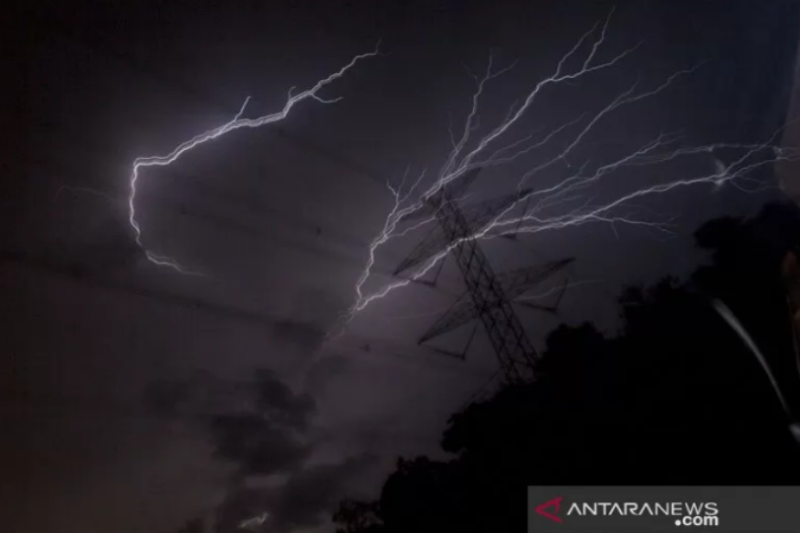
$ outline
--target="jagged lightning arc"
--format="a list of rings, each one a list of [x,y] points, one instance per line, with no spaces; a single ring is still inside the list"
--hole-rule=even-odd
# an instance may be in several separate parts
[[[472,135],[477,129],[479,102],[487,83],[512,67],[493,72],[492,57],[483,76],[474,76],[477,86],[460,138],[456,140],[451,133],[453,147],[432,185],[418,196],[413,195],[422,177],[404,194],[390,186],[395,202],[380,231],[370,244],[366,264],[356,283],[354,303],[338,324],[343,327],[360,311],[374,301],[422,277],[465,240],[489,238],[518,233],[534,233],[600,222],[647,226],[657,230],[668,231],[668,221],[647,221],[622,210],[632,208],[631,201],[683,187],[705,184],[717,186],[745,178],[752,171],[779,161],[800,159],[800,152],[777,148],[772,144],[778,131],[768,141],[758,144],[715,144],[693,147],[674,147],[680,139],[678,135],[662,134],[622,157],[600,165],[588,172],[589,160],[577,166],[573,160],[576,150],[595,127],[616,110],[657,95],[671,86],[678,78],[693,73],[697,67],[673,73],[658,87],[637,92],[637,84],[633,85],[587,119],[585,115],[564,123],[535,141],[531,135],[494,148],[531,108],[545,88],[586,77],[594,72],[609,69],[636,50],[638,44],[605,61],[597,61],[596,57],[605,40],[613,9],[598,33],[599,23],[581,36],[573,47],[560,59],[551,75],[536,83],[520,103],[512,105],[504,120],[487,134],[473,142]],[[482,227],[474,228],[473,234],[449,243],[405,279],[390,283],[370,294],[363,287],[370,277],[378,249],[390,241],[434,220],[432,216],[410,228],[398,229],[414,213],[421,212],[431,198],[449,184],[477,169],[504,165],[534,152],[570,130],[574,130],[557,154],[537,164],[520,176],[517,192],[528,186],[527,192]],[[690,178],[679,179],[637,189],[595,206],[580,193],[623,168],[668,163],[679,158],[711,154],[718,163],[711,173]],[[568,175],[552,186],[532,188],[528,182],[545,170],[552,170],[561,162]],[[579,201],[583,203],[556,215],[547,215],[545,211],[555,207],[561,207]],[[588,51],[577,67],[569,71],[567,64],[576,57],[581,49],[589,47]],[[724,152],[739,152],[737,156],[725,158],[733,162],[726,165],[714,154]],[[522,214],[509,215],[523,205]],[[597,36],[587,45],[593,35]]]
[[[240,522],[239,529],[256,529],[262,525],[263,525],[266,520],[269,516],[269,513],[264,512],[262,514]]]
[[[340,78],[358,62],[364,59],[379,55],[378,44],[374,51],[358,55],[338,71],[319,81],[311,88],[293,95],[294,87],[289,90],[287,101],[280,111],[253,119],[241,118],[249,101],[249,96],[245,101],[240,110],[232,120],[223,125],[198,135],[176,147],[173,151],[166,155],[158,156],[141,157],[134,160],[132,167],[128,200],[128,221],[134,232],[136,242],[144,252],[148,260],[158,265],[170,267],[183,274],[196,274],[180,265],[177,261],[165,256],[156,254],[146,249],[142,241],[142,230],[136,218],[135,201],[140,170],[148,167],[167,166],[176,161],[179,157],[197,147],[233,131],[243,128],[255,128],[281,121],[287,117],[294,106],[302,101],[312,99],[322,103],[334,103],[342,98],[324,99],[319,94],[323,88]]]

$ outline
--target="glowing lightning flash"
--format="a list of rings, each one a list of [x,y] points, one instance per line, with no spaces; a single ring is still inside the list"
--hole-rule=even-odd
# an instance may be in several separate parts
[[[265,512],[258,516],[242,521],[239,525],[239,529],[253,529],[257,528],[263,524],[269,516],[269,514]]]
[[[661,85],[638,93],[634,84],[585,121],[584,116],[555,128],[538,141],[530,142],[531,136],[493,148],[531,108],[545,87],[573,81],[612,67],[635,50],[637,45],[605,61],[597,62],[595,58],[604,42],[611,14],[598,32],[597,23],[561,58],[550,76],[538,82],[519,104],[513,105],[502,123],[474,143],[471,137],[477,126],[479,102],[487,83],[511,68],[493,72],[491,56],[485,75],[476,77],[477,87],[460,138],[456,139],[450,128],[452,149],[432,185],[418,197],[410,198],[423,177],[421,176],[407,194],[391,189],[395,202],[382,229],[370,245],[366,265],[355,286],[355,302],[340,322],[343,327],[359,312],[371,303],[423,276],[463,241],[520,233],[535,233],[596,223],[639,225],[661,231],[668,231],[668,222],[649,222],[619,211],[630,206],[631,201],[693,185],[720,185],[744,179],[752,171],[780,160],[800,159],[800,152],[776,148],[771,144],[777,134],[763,144],[721,144],[684,148],[671,147],[680,139],[675,135],[663,134],[628,154],[586,173],[589,162],[578,166],[573,160],[577,148],[600,122],[618,109],[655,96],[670,87],[676,79],[693,72],[697,67],[672,74]],[[399,231],[398,226],[410,214],[423,209],[429,199],[448,184],[462,177],[471,170],[505,164],[531,153],[572,128],[575,132],[556,156],[539,163],[519,177],[518,192],[543,171],[561,162],[570,174],[555,185],[531,189],[481,228],[473,228],[472,234],[449,243],[406,279],[392,282],[369,294],[363,290],[373,267],[378,249],[389,241],[433,220],[434,216],[415,226]],[[709,174],[640,188],[599,205],[586,203],[558,215],[545,215],[544,211],[580,199],[580,193],[622,168],[666,163],[693,155],[711,155],[715,161],[714,171]],[[575,70],[568,70],[567,65],[592,36],[596,35],[585,57]],[[727,166],[714,154],[721,151],[740,152]],[[522,203],[527,206],[521,215],[509,216]]]
[[[174,162],[185,153],[203,144],[218,138],[230,132],[243,128],[256,128],[281,121],[286,118],[295,105],[305,100],[312,99],[322,103],[333,103],[342,99],[324,99],[319,94],[323,88],[340,78],[360,60],[379,55],[378,47],[374,51],[356,56],[346,65],[336,72],[319,81],[311,88],[293,95],[294,87],[289,90],[288,99],[280,111],[253,119],[242,118],[249,96],[245,101],[242,107],[235,117],[227,123],[197,136],[181,144],[168,154],[163,156],[140,157],[134,160],[130,180],[130,191],[128,199],[129,223],[134,230],[136,242],[142,249],[150,261],[158,265],[170,267],[183,274],[197,274],[187,270],[169,257],[158,255],[146,249],[142,242],[142,230],[136,219],[135,201],[140,170],[147,167],[168,166]]]

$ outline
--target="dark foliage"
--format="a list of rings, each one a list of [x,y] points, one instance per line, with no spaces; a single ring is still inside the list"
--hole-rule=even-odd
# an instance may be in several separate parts
[[[724,301],[752,334],[780,376],[785,389],[798,390],[787,312],[780,275],[781,258],[800,237],[800,221],[793,205],[766,207],[758,217],[745,221],[726,219],[706,223],[696,234],[697,245],[712,251],[712,263],[699,269],[687,283],[668,278],[649,288],[627,288],[620,297],[622,328],[614,338],[605,337],[590,324],[574,327],[563,326],[551,333],[535,384],[508,388],[452,417],[442,439],[443,449],[455,455],[448,463],[421,458],[399,461],[396,471],[387,479],[378,502],[355,505],[346,501],[334,518],[342,533],[459,532],[524,531],[526,485],[649,484],[800,484],[800,450],[788,430],[786,416],[755,357],[710,304],[715,297]]]
[[[378,504],[375,502],[370,503],[346,499],[341,503],[339,508],[333,516],[334,522],[341,524],[343,528],[337,530],[337,533],[376,533],[382,530],[382,526],[378,517]]]

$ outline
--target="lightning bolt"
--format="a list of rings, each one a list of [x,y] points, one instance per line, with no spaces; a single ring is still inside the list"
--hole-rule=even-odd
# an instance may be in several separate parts
[[[254,529],[263,524],[269,516],[269,513],[264,512],[262,514],[243,521],[238,525],[239,529]]]
[[[326,87],[343,76],[360,61],[379,55],[379,42],[374,51],[355,56],[348,64],[304,91],[294,94],[294,86],[289,90],[287,99],[281,110],[276,112],[252,119],[242,117],[250,98],[246,98],[239,112],[227,123],[198,135],[179,145],[166,155],[139,157],[133,161],[129,183],[128,208],[128,221],[134,232],[136,242],[144,252],[148,260],[157,265],[171,268],[183,274],[198,274],[188,270],[170,257],[153,253],[144,246],[141,227],[136,218],[136,206],[137,184],[141,175],[140,170],[150,167],[165,167],[175,162],[186,153],[226,134],[242,128],[257,128],[284,120],[296,105],[307,100],[313,100],[325,104],[338,102],[342,98],[326,99],[318,94]]]
[[[715,144],[691,147],[677,147],[680,135],[664,133],[622,156],[597,166],[589,173],[590,160],[576,166],[571,162],[589,134],[601,123],[619,109],[659,95],[681,78],[694,72],[703,64],[671,74],[657,87],[641,90],[636,82],[590,116],[583,115],[554,128],[536,141],[531,135],[515,141],[506,140],[510,131],[533,107],[547,87],[572,82],[613,67],[636,50],[640,43],[604,61],[598,61],[597,57],[605,41],[613,10],[602,25],[598,22],[560,59],[551,74],[538,82],[522,99],[511,106],[504,120],[485,135],[474,141],[473,136],[478,127],[479,102],[488,83],[514,66],[495,71],[491,55],[484,75],[475,77],[476,85],[471,106],[458,139],[450,126],[452,149],[430,187],[417,196],[413,194],[424,177],[419,178],[406,194],[390,187],[395,202],[382,228],[369,245],[366,264],[355,285],[355,301],[337,325],[343,330],[355,315],[372,303],[422,277],[459,245],[467,240],[495,238],[502,235],[545,232],[596,223],[635,225],[669,233],[670,220],[649,221],[635,215],[633,201],[692,186],[733,184],[744,179],[753,171],[781,160],[797,160],[800,152],[777,148],[773,144],[778,132],[763,144]],[[365,291],[379,249],[390,241],[434,220],[435,215],[410,228],[399,229],[404,217],[424,208],[433,195],[471,170],[504,165],[534,152],[572,131],[556,155],[535,165],[520,175],[517,190],[530,187],[519,199],[470,235],[452,241],[405,279],[392,282],[372,292]],[[594,203],[594,198],[586,199],[585,191],[622,169],[670,163],[678,159],[709,154],[716,160],[715,168],[710,173],[639,188],[602,203]],[[568,174],[553,185],[531,188],[530,182],[546,170],[553,172],[559,163]],[[730,163],[725,165],[717,155],[722,152],[737,154],[726,158]],[[587,49],[587,53],[575,64],[581,49]],[[523,214],[510,215],[524,204]],[[547,214],[557,207],[562,209],[561,214]]]

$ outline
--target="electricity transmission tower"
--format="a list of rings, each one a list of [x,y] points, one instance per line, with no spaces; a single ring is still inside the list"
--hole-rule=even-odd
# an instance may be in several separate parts
[[[511,303],[535,286],[570,265],[574,259],[568,258],[495,275],[477,240],[469,237],[488,224],[502,211],[530,193],[527,189],[516,193],[461,209],[456,202],[477,177],[480,169],[476,169],[459,180],[444,187],[427,201],[426,208],[408,216],[406,220],[434,214],[439,224],[412,251],[393,273],[398,276],[429,259],[447,247],[457,243],[452,252],[467,287],[466,291],[454,304],[419,340],[420,344],[466,324],[476,318],[482,322],[499,362],[500,368],[508,382],[517,383],[531,380],[539,356],[527,335]],[[472,340],[471,336],[463,357]],[[566,287],[565,282],[558,299]]]

